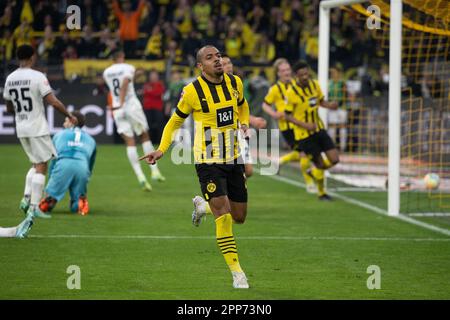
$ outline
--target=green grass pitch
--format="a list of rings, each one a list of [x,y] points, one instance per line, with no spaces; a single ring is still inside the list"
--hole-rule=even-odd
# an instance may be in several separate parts
[[[50,220],[36,219],[28,239],[0,239],[0,299],[360,299],[450,299],[450,237],[397,220],[383,216],[339,200],[329,203],[321,203],[302,189],[270,178],[256,175],[248,181],[249,197],[247,222],[234,227],[241,264],[247,274],[251,288],[247,290],[233,290],[231,276],[215,242],[215,224],[211,215],[197,228],[191,225],[192,197],[200,192],[194,165],[173,166],[168,157],[161,160],[160,167],[167,180],[163,183],[153,183],[154,191],[149,193],[142,192],[127,160],[124,146],[101,146],[98,150],[97,161],[89,188],[90,213],[87,217],[71,214],[68,209],[68,196],[57,205]],[[18,208],[29,163],[19,145],[0,146],[0,225],[4,227],[17,225],[23,217]],[[81,269],[81,290],[67,289],[67,267],[75,264]],[[369,290],[366,285],[369,275],[366,268],[371,265],[378,265],[381,271],[381,289]]]

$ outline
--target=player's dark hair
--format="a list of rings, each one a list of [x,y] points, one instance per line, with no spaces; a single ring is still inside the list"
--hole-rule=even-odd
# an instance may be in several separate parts
[[[202,47],[196,52],[196,63],[201,63],[201,60],[203,56],[202,52],[203,54],[204,49],[209,48],[215,48],[215,46],[211,45],[206,45]]]
[[[17,58],[20,60],[29,60],[34,54],[34,50],[32,46],[28,45],[25,44],[18,47],[16,51]]]
[[[116,48],[118,49],[114,49],[111,53],[112,58],[115,60],[120,56],[118,55],[124,54],[124,50],[121,48]]]
[[[221,57],[224,58],[229,58],[231,61],[231,59],[228,54],[224,53],[226,52],[221,52]]]
[[[82,127],[85,125],[85,116],[79,111],[74,111],[73,110],[72,115],[77,119],[78,123],[76,126],[81,128]]]
[[[309,66],[307,62],[303,61],[298,61],[298,62],[294,64],[293,69],[294,72],[296,72],[300,69],[309,68]]]

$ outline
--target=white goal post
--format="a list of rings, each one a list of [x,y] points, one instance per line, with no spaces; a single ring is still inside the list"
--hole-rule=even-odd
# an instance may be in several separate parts
[[[402,30],[402,0],[390,0],[390,7],[389,63],[389,122],[388,127],[389,133],[388,144],[388,214],[392,216],[398,215],[400,210],[400,149],[401,127],[401,68],[402,62],[401,58]],[[318,69],[318,80],[325,96],[328,97],[329,44],[330,42],[330,10],[337,7],[359,3],[366,2],[366,0],[326,0],[320,2],[319,17],[319,46]],[[323,121],[327,122],[327,116],[326,109],[320,107],[320,115]]]

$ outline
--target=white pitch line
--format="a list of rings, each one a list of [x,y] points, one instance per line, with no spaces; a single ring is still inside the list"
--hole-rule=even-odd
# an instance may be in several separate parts
[[[301,237],[291,236],[240,236],[239,239],[248,240],[277,240],[300,241],[315,241],[319,240],[342,241],[385,241],[430,242],[450,242],[450,238],[420,238],[378,237],[350,237],[328,236],[305,236]],[[140,240],[142,239],[147,240],[184,240],[188,239],[195,240],[215,240],[216,238],[212,236],[193,236],[157,235],[78,235],[30,235],[29,238],[43,238],[50,239],[54,238],[77,239],[107,239]]]
[[[450,213],[411,213],[407,215],[409,216],[426,217],[450,217]]]
[[[369,210],[376,213],[389,217],[395,218],[414,225],[443,234],[450,237],[450,230],[442,228],[420,221],[407,216],[403,214],[399,214],[398,216],[389,216],[386,210],[380,208],[346,196],[332,192],[327,192],[331,195],[336,198],[340,199],[344,201]],[[299,187],[304,188],[305,184],[301,183],[301,182],[284,177],[275,175],[269,176],[264,176],[272,179],[283,182]]]

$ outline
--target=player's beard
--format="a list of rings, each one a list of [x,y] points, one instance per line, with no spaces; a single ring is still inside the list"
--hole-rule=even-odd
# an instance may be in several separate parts
[[[214,73],[216,77],[220,77],[223,76],[224,72],[222,69],[221,71],[217,71]]]

